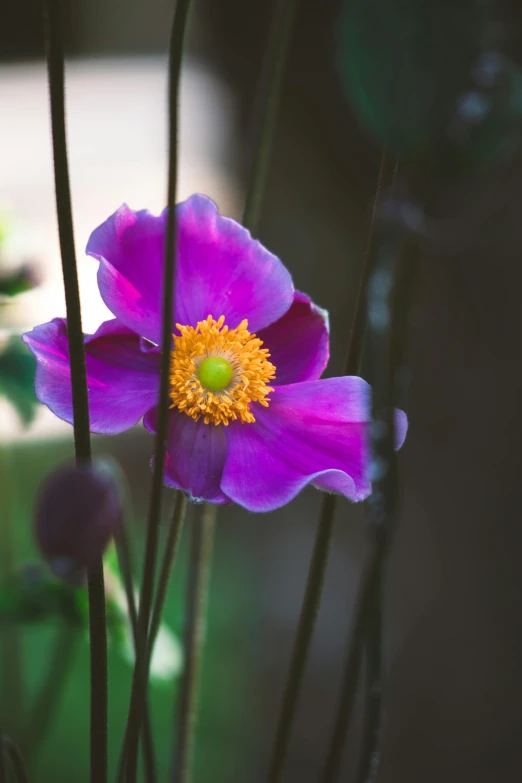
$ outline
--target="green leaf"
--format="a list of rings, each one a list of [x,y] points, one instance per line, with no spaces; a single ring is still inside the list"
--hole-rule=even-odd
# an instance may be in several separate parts
[[[14,406],[23,424],[27,427],[33,420],[39,403],[35,395],[34,384],[36,364],[33,356],[18,336],[14,336],[9,341],[4,349],[0,354],[0,391]]]
[[[14,270],[9,272],[5,272],[0,275],[0,296],[6,296],[11,298],[35,288],[40,282],[38,275],[30,262],[23,264]]]
[[[106,551],[104,558],[104,568],[106,576],[106,599],[109,639],[118,653],[130,666],[134,666],[135,658],[134,641],[125,591],[121,579],[116,549],[113,544]],[[182,650],[178,639],[166,624],[162,623],[158,632],[151,660],[150,675],[151,681],[168,683],[181,672],[182,662]],[[137,607],[139,604],[139,595],[137,589],[135,593]]]
[[[15,572],[7,583],[0,588],[0,625],[8,623],[25,624],[43,623],[52,617],[57,617],[75,626],[86,626],[88,615],[88,605],[84,606],[82,600],[87,590],[80,588],[73,588],[49,576],[47,571],[38,564],[32,563]]]

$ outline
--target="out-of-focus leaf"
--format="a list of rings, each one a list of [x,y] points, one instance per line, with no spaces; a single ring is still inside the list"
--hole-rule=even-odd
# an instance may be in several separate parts
[[[495,47],[493,22],[488,17],[488,5],[473,0],[347,0],[340,20],[338,62],[341,79],[355,111],[377,140],[388,148],[391,154],[405,160],[444,160],[451,166],[482,167],[509,153],[519,140],[522,116],[521,81],[519,72]]]
[[[6,296],[11,298],[35,288],[41,283],[40,278],[33,264],[26,262],[14,270],[0,273],[0,296]]]
[[[37,564],[28,564],[13,574],[10,580],[0,588],[0,625],[6,623],[29,624],[43,622],[54,616],[76,626],[81,626],[85,623],[88,616],[88,605],[82,606],[82,596],[87,593],[84,589],[72,588],[48,576],[47,571]]]
[[[107,549],[104,559],[104,568],[106,576],[106,603],[108,615],[112,617],[112,622],[108,623],[110,641],[121,656],[129,665],[134,666],[135,654],[133,635],[128,609],[127,600],[121,579],[116,550],[115,546],[111,546]],[[151,681],[168,683],[181,672],[182,664],[182,648],[177,638],[166,624],[162,622],[157,636],[151,660],[150,673]],[[136,589],[135,594],[136,605],[139,605],[139,595]]]
[[[17,411],[23,424],[27,426],[33,421],[38,404],[34,389],[34,384],[36,364],[34,358],[18,336],[13,336],[0,354],[0,393],[9,399]]]

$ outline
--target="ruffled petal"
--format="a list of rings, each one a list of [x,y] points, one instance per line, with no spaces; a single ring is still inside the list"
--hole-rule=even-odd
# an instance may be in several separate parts
[[[314,305],[305,294],[296,291],[290,309],[277,321],[256,334],[263,342],[265,347],[270,351],[270,360],[276,368],[275,384],[283,385],[318,379],[327,365],[329,357],[329,332],[328,313]]]
[[[95,334],[85,336],[85,348],[91,431],[96,433],[115,434],[128,429],[139,422],[146,412],[157,403],[158,396],[160,359],[158,350],[143,349],[139,337],[120,322],[114,320],[103,323]],[[57,318],[50,322],[36,327],[21,337],[37,359],[35,387],[38,399],[60,418],[72,424],[73,420],[71,382],[66,318]]]
[[[221,491],[220,484],[227,453],[227,440],[223,426],[206,425],[202,418],[197,422],[186,414],[173,409],[169,413],[169,421],[165,470],[165,483],[186,492],[192,502],[206,501],[218,504],[231,503],[230,499]],[[156,430],[157,409],[153,409],[144,419],[144,426],[155,434]]]
[[[293,284],[289,273],[279,259],[264,249],[260,243],[252,239],[248,231],[232,219],[220,216],[215,204],[205,196],[195,195],[176,206],[178,249],[175,289],[175,322],[193,326],[210,315],[217,319],[224,314],[228,326],[234,329],[243,319],[248,318],[250,331],[255,331],[280,318],[290,307],[293,297]],[[86,253],[99,260],[98,282],[101,295],[106,305],[119,320],[137,333],[158,344],[161,340],[161,323],[164,237],[167,219],[167,211],[156,217],[146,210],[135,212],[124,205],[93,232],[88,242]]]
[[[219,215],[216,205],[204,195],[194,195],[177,207],[179,252],[177,268],[176,295],[176,315],[179,323],[194,326],[209,315],[217,319],[224,314],[226,324],[233,329],[244,319],[248,319],[249,332],[257,332],[283,316],[292,303],[294,291],[291,276],[278,258],[270,253],[257,241],[252,239],[250,233],[234,220]]]
[[[234,501],[252,511],[269,511],[288,503],[309,483],[340,493],[353,500],[360,501],[370,494],[368,438],[368,429],[370,418],[370,388],[364,380],[356,377],[342,377],[276,387],[272,395],[269,408],[255,407],[256,422],[252,424],[231,423],[228,428],[229,451],[221,483],[222,491]]]
[[[161,315],[165,213],[156,217],[146,210],[135,212],[125,204],[91,234],[86,249],[87,254],[99,260],[98,283],[102,299],[110,310],[120,321],[138,334],[158,344],[161,340]]]

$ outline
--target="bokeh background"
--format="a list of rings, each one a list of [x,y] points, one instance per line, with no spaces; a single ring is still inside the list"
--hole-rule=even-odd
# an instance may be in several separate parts
[[[379,783],[504,782],[522,779],[522,628],[521,353],[522,157],[517,149],[492,167],[440,180],[432,191],[430,240],[422,249],[416,271],[410,350],[409,437],[401,455],[401,515],[387,575],[387,727]],[[290,268],[297,286],[330,311],[332,340],[328,375],[340,374],[381,153],[349,104],[335,63],[341,1],[302,0],[296,21],[259,237]],[[263,780],[303,592],[320,502],[320,494],[309,488],[288,507],[268,515],[252,515],[235,508],[220,510],[210,597],[209,629],[197,740],[196,783],[257,783]],[[73,202],[85,329],[92,332],[107,315],[95,284],[96,263],[82,255],[89,233],[125,200],[132,208],[162,209],[166,191],[166,54],[172,9],[171,0],[86,0],[70,5],[62,20],[70,57],[67,72],[69,145]],[[5,346],[11,334],[65,313],[56,227],[40,3],[21,0],[5,5],[0,33],[0,202],[3,270],[31,260],[43,281],[39,287],[0,307]],[[196,0],[182,84],[179,196],[204,191],[228,214],[240,218],[253,139],[253,105],[273,2]],[[340,501],[326,585],[285,780],[310,783],[317,781],[334,716],[363,537],[363,509]],[[1,491],[0,540],[4,571],[38,558],[31,536],[36,488],[52,466],[72,455],[72,430],[41,407],[24,427],[5,387],[0,404]],[[78,632],[74,663],[57,716],[32,767],[36,782],[88,780],[88,646],[83,634]],[[51,621],[2,630],[0,718],[23,741],[28,712],[60,628]],[[94,436],[95,451],[115,457],[129,479],[136,511],[129,523],[136,551],[140,552],[150,476],[151,437],[141,427],[112,439]],[[110,740],[114,763],[126,714],[131,670],[116,649],[110,649]],[[151,700],[155,734],[163,768],[168,769],[176,680],[153,684]],[[500,35],[515,63],[522,64],[521,12],[516,3],[496,3]],[[184,545],[171,589],[166,619],[175,633],[182,628],[181,603],[186,554]],[[357,736],[355,731],[340,780],[352,782]],[[23,671],[23,693],[13,691],[15,669]],[[452,4],[441,3],[441,29],[452,19],[442,15]],[[173,500],[166,494],[166,515]]]

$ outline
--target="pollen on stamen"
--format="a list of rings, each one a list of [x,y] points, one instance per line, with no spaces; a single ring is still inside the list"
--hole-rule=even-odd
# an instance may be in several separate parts
[[[244,423],[251,423],[256,420],[249,404],[256,401],[267,408],[269,404],[268,394],[274,389],[267,384],[275,378],[275,366],[268,360],[270,355],[267,349],[261,347],[263,342],[248,331],[248,320],[243,320],[235,329],[229,329],[222,314],[218,320],[209,315],[206,320],[198,322],[196,327],[175,324],[181,335],[173,335],[174,347],[171,354],[170,375],[169,374],[171,407],[175,407],[197,421],[203,417],[205,424],[228,425],[230,421],[238,420]],[[222,381],[217,381],[212,373],[220,366]],[[230,381],[223,386],[228,377],[224,364],[228,364],[231,368]],[[224,363],[206,361],[212,357],[221,358]],[[198,372],[204,361],[203,373]]]

